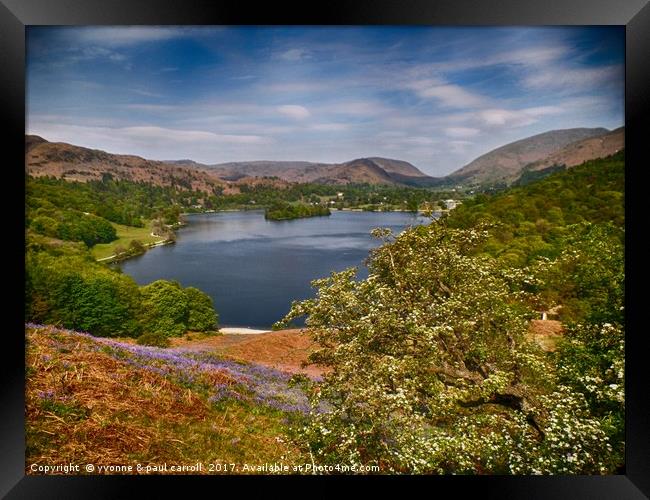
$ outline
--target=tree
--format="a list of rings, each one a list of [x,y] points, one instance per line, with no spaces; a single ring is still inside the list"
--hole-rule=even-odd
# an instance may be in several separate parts
[[[566,233],[559,241],[562,249],[557,258],[551,261],[542,259],[529,267],[531,271],[541,283],[538,292],[547,302],[546,307],[562,304],[561,319],[566,322],[586,322],[592,324],[601,324],[608,323],[624,325],[623,307],[624,303],[624,230],[612,224],[595,224],[583,223],[567,227]]]
[[[32,220],[30,225],[31,229],[40,234],[52,237],[56,237],[58,233],[58,225],[57,221],[50,217],[40,215],[36,217]]]
[[[326,404],[330,411],[313,413],[307,425],[297,433],[318,462],[378,465],[383,472],[416,473],[608,473],[611,450],[603,424],[591,414],[584,396],[559,380],[552,363],[525,335],[531,314],[523,305],[522,283],[533,278],[517,270],[504,268],[494,259],[475,255],[475,250],[488,236],[480,229],[454,230],[435,222],[426,227],[411,228],[371,253],[368,279],[356,282],[354,268],[314,282],[318,298],[295,303],[284,321],[306,314],[308,330],[320,347],[309,360],[332,369],[313,390],[313,405]],[[388,239],[389,230],[375,230],[375,235]]]
[[[599,419],[614,450],[610,458],[610,469],[618,468],[624,463],[625,443],[625,346],[624,329],[620,323],[604,323],[598,324],[580,323],[570,324],[556,351],[559,379],[573,391],[583,396],[592,415]]]
[[[87,332],[100,336],[139,336],[140,327],[137,319],[140,308],[140,296],[137,284],[128,276],[119,274],[76,256],[54,256],[41,252],[34,255],[27,255],[27,269],[29,287],[26,291],[31,297],[26,301],[31,304],[31,309],[28,313],[29,319],[49,323],[57,323],[69,328]]]
[[[193,287],[188,287],[184,289],[185,297],[189,308],[189,312],[187,326],[188,330],[197,331],[211,331],[217,329],[218,317],[214,309],[212,299],[210,296],[198,289]]]
[[[145,252],[145,248],[143,244],[140,240],[135,239],[130,242],[129,249],[129,251],[134,254],[140,254]]]
[[[141,288],[142,300],[142,310],[143,328],[146,332],[163,334],[167,336],[180,336],[186,332],[189,315],[189,309],[186,296],[179,283],[172,281],[158,280]]]
[[[166,232],[165,229],[166,229],[160,219],[156,219],[152,221],[152,235],[157,236],[161,236]]]

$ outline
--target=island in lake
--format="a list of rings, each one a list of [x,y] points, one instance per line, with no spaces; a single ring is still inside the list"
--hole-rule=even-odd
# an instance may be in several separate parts
[[[319,216],[329,216],[331,213],[328,207],[321,205],[309,205],[300,203],[295,204],[279,201],[277,201],[272,203],[270,207],[265,210],[265,219],[278,221]]]

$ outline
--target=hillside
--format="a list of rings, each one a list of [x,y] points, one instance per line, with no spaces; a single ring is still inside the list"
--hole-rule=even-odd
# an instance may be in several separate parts
[[[146,183],[158,186],[173,186],[183,189],[199,190],[205,192],[213,192],[215,188],[223,188],[226,183],[212,174],[196,169],[171,165],[164,162],[149,160],[137,156],[112,154],[104,151],[86,148],[65,143],[49,142],[39,137],[27,135],[26,140],[26,173],[35,177],[50,176],[75,181],[101,180],[105,174],[110,174],[114,179]]]
[[[383,472],[442,474],[619,474],[625,462],[624,389],[624,151],[610,157],[593,160],[521,187],[510,188],[493,195],[479,194],[437,221],[392,235],[386,228],[372,232],[386,242],[369,254],[367,279],[359,280],[352,268],[313,282],[316,297],[294,302],[289,314],[275,325],[286,328],[294,318],[308,316],[308,332],[319,348],[309,357],[333,371],[319,383],[317,395],[332,405],[331,413],[311,419],[301,435],[312,448],[315,459],[329,464],[356,455],[366,464],[379,463]],[[541,310],[558,316],[551,321],[539,319]]]
[[[477,158],[463,167],[447,176],[444,181],[467,185],[485,185],[501,183],[509,184],[518,178],[523,168],[530,163],[544,160],[551,155],[558,152],[569,144],[586,139],[605,135],[610,132],[605,128],[575,128],[574,129],[554,130],[510,143],[493,150]]]
[[[408,184],[411,179],[422,180],[431,178],[406,161],[374,157],[372,158],[361,158],[338,164],[318,163],[295,161],[259,161],[226,163],[209,166],[211,171],[216,173],[220,178],[228,180],[236,180],[246,177],[277,177],[286,181],[303,183],[340,184],[360,183],[379,184]]]
[[[289,181],[299,182],[306,175],[328,165],[325,164],[297,161],[251,161],[249,162],[231,162],[205,166],[221,178],[229,180],[237,180],[244,177],[277,177]]]
[[[624,150],[606,158],[591,160],[567,170],[556,172],[542,179],[523,186],[514,187],[493,195],[480,194],[466,201],[446,217],[446,223],[453,228],[470,229],[483,220],[493,225],[490,238],[482,250],[513,266],[529,264],[537,255],[552,258],[557,256],[572,225],[581,223],[604,224],[608,223],[621,230],[625,225],[624,195],[625,187],[625,161]]]
[[[429,177],[414,166],[408,162],[400,160],[391,159],[376,157],[371,157],[367,159],[372,161],[390,175],[396,174],[401,176],[412,177]]]
[[[190,340],[187,336],[173,339],[171,344],[177,351],[188,352],[212,352],[232,359],[259,364],[288,373],[300,373],[316,378],[323,374],[323,368],[316,365],[302,366],[308,361],[308,357],[317,347],[306,331],[299,329],[288,329],[259,334],[250,335],[234,334],[226,334]]]
[[[26,172],[34,177],[49,176],[75,181],[101,180],[105,174],[110,174],[114,179],[148,183],[158,186],[170,186],[201,191],[210,193],[221,190],[226,194],[237,194],[241,185],[253,186],[263,184],[286,188],[286,183],[314,183],[338,185],[362,183],[392,185],[426,183],[430,178],[408,162],[382,158],[362,158],[339,164],[331,164],[294,161],[259,161],[227,163],[214,165],[205,165],[188,159],[163,161],[148,160],[137,156],[115,154],[59,142],[50,142],[38,136],[25,135]]]
[[[189,160],[154,161],[131,155],[118,155],[63,143],[53,143],[37,136],[26,135],[26,172],[33,176],[50,176],[77,181],[100,180],[106,173],[117,179],[212,193],[239,194],[243,188],[265,185],[276,188],[285,188],[290,183],[335,185],[362,184],[393,186],[436,187],[458,185],[487,187],[513,184],[523,173],[542,171],[564,165],[570,167],[588,160],[613,154],[624,146],[624,127],[611,132],[603,128],[575,128],[550,131],[507,144],[482,155],[458,170],[444,177],[436,178],[427,175],[406,161],[377,157],[360,158],[341,163],[317,163],[302,161],[260,161],[234,162],[208,165]]]
[[[357,183],[380,184],[396,184],[397,182],[383,169],[375,162],[369,159],[356,159],[340,165],[329,167],[317,178],[313,182],[324,184],[342,184]]]
[[[244,470],[244,464],[259,465],[266,462],[305,463],[306,459],[289,441],[285,423],[309,407],[301,389],[289,387],[289,375],[263,366],[226,360],[209,353],[195,353],[129,344],[47,326],[27,324],[26,332],[26,474],[43,474],[30,469],[29,464],[94,464],[95,471],[79,470],[80,474],[139,473],[225,473],[225,469],[209,471],[210,464],[238,464],[230,473],[251,473],[255,470]],[[165,462],[170,465],[194,466],[199,462],[203,463],[202,470],[136,471],[135,467],[159,466]],[[134,470],[124,472],[104,468],[117,465],[131,466]]]
[[[625,128],[622,127],[603,135],[592,137],[571,143],[554,153],[541,160],[529,164],[524,167],[524,171],[540,171],[555,166],[563,165],[567,167],[572,167],[593,159],[609,156],[624,148],[625,144]]]

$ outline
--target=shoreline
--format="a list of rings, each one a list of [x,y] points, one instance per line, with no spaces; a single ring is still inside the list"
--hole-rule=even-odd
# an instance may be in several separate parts
[[[359,212],[378,213],[389,213],[393,212],[400,213],[412,213],[418,215],[423,215],[424,213],[421,209],[416,212],[410,210],[402,209],[380,210],[365,210],[361,208],[355,208],[347,207],[339,209],[328,207],[332,213],[343,211]],[[263,212],[265,209],[257,207],[257,208],[222,209],[220,210],[210,210],[199,212],[194,212],[182,213],[179,215],[187,216],[211,214],[216,214],[226,212],[252,212],[256,211]],[[444,213],[450,210],[433,210],[432,213]]]
[[[226,334],[231,335],[229,334],[246,335],[256,335],[260,334],[269,333],[273,330],[267,330],[257,329],[246,327],[223,327],[219,328],[219,332],[225,335]]]
[[[145,252],[140,253],[132,255],[127,255],[121,258],[115,258],[119,256],[115,255],[99,259],[96,259],[96,262],[104,262],[110,264],[124,261],[134,257],[140,256],[145,254],[149,249],[157,247],[171,244],[176,242],[173,240],[163,240],[153,243],[144,245],[146,248]]]

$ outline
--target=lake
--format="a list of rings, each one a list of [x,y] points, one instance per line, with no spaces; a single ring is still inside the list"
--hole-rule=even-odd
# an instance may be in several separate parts
[[[310,281],[350,267],[359,267],[358,278],[366,278],[368,273],[364,263],[370,249],[380,245],[380,241],[369,235],[374,227],[389,227],[396,234],[408,226],[430,223],[429,218],[405,212],[375,212],[333,211],[330,217],[317,217],[284,221],[266,221],[263,211],[242,211],[187,215],[188,224],[177,232],[177,243],[154,248],[143,255],[123,262],[119,265],[123,272],[133,277],[137,283],[143,285],[159,279],[176,280],[184,286],[196,287],[210,295],[219,314],[220,327],[248,327],[266,329],[289,312],[291,301],[313,297],[316,291],[310,286]]]

